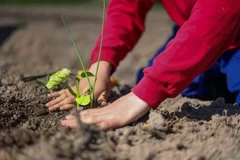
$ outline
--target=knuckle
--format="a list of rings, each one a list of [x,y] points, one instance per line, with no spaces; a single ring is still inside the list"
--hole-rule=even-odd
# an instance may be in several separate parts
[[[98,105],[102,105],[100,104],[104,101],[102,99],[98,99],[97,102]]]
[[[64,105],[60,107],[60,110],[67,110],[71,108],[70,105]]]
[[[73,102],[71,98],[67,98],[66,100],[65,98],[65,103],[68,103],[66,104],[71,103]]]
[[[61,98],[62,100],[66,98],[66,95],[65,94],[61,94],[61,97],[58,98]]]
[[[73,102],[75,101],[75,98],[76,97],[72,96],[68,98],[72,101],[70,102]]]
[[[63,90],[63,94],[66,98],[67,95],[67,91],[65,90]]]

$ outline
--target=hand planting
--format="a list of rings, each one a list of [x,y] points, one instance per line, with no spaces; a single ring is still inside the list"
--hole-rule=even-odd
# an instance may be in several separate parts
[[[91,92],[87,92],[87,91],[80,95],[79,86],[81,79],[88,77],[95,76],[90,72],[82,72],[80,75],[80,77],[76,76],[77,77],[73,77],[69,74],[71,74],[71,71],[65,68],[59,71],[58,71],[52,75],[50,77],[46,85],[47,88],[51,90],[55,89],[59,84],[64,82],[65,81],[69,78],[73,80],[75,84],[76,88],[76,93],[67,83],[67,88],[70,94],[74,97],[75,97],[75,101],[77,102],[77,108],[79,108],[81,106],[88,106],[91,101],[91,97],[90,99]],[[90,83],[90,88],[92,88],[92,86]],[[93,99],[92,100],[93,102]]]
[[[76,50],[80,63],[83,69],[82,73],[79,74],[79,76],[73,77],[70,75],[71,71],[65,68],[60,71],[58,71],[49,77],[48,82],[47,81],[46,87],[51,90],[53,89],[61,83],[62,83],[67,80],[66,79],[70,78],[74,81],[76,88],[76,92],[74,92],[72,88],[67,84],[66,85],[69,92],[75,99],[78,108],[81,106],[86,106],[90,104],[92,109],[95,101],[94,92],[96,86],[98,70],[99,70],[100,59],[102,50],[103,32],[105,17],[105,1],[103,1],[103,10],[102,27],[102,31],[100,43],[100,49],[98,57],[97,66],[95,75],[92,73],[87,71],[85,66],[83,62],[83,59],[78,48],[71,32],[63,17],[62,16],[62,20],[68,32]],[[88,83],[88,86],[86,91],[81,94],[80,93],[79,89],[80,81],[85,78],[86,78]],[[94,82],[95,83],[91,84],[89,76],[90,77],[94,77]]]

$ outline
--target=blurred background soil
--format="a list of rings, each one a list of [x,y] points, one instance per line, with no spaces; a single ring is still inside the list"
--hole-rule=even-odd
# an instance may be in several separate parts
[[[10,35],[7,39],[2,42],[0,48],[0,159],[35,159],[39,160],[66,159],[135,159],[141,160],[160,159],[208,160],[213,159],[240,159],[240,109],[232,104],[226,104],[224,100],[220,98],[214,101],[202,101],[180,97],[165,100],[157,109],[136,122],[125,127],[107,132],[103,132],[93,125],[84,125],[78,130],[62,128],[59,124],[59,120],[72,111],[50,113],[45,109],[44,105],[48,100],[46,96],[47,90],[37,85],[35,81],[25,83],[20,81],[20,77],[50,73],[65,67],[74,71],[81,70],[75,49],[61,20],[61,14],[69,24],[69,26],[84,58],[85,64],[89,63],[90,52],[95,43],[101,27],[101,6],[97,0],[87,1],[80,3],[71,2],[67,4],[63,0],[60,5],[53,1],[47,4],[37,1],[31,5],[14,1],[1,1],[0,12],[0,35]],[[166,40],[171,33],[172,22],[161,6],[156,5],[148,15],[146,23],[146,30],[136,46],[121,63],[117,71],[113,76],[117,78],[121,84],[120,93],[115,92],[114,88],[112,99],[117,98],[129,92],[130,87],[134,85],[137,70],[147,64],[148,60],[154,53]]]

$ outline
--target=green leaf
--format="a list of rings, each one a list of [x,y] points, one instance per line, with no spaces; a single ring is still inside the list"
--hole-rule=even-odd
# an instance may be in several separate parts
[[[85,106],[89,104],[91,100],[90,101],[90,96],[88,95],[83,95],[75,99],[78,104],[84,106]]]
[[[75,98],[77,95],[68,84],[67,86],[68,90]]]
[[[37,82],[40,86],[45,86],[47,84],[43,81],[38,79]]]
[[[65,68],[61,69],[63,70],[58,71],[49,77],[49,79],[46,85],[47,88],[49,89],[53,89],[58,85],[63,82],[69,77],[71,72],[69,72],[71,71]]]
[[[82,72],[80,76],[83,78],[90,77],[94,77],[94,75],[90,72]]]
[[[39,86],[44,86],[45,88],[48,81],[48,78],[46,77],[42,77],[44,78],[40,78],[36,80],[36,81]]]
[[[47,80],[48,82],[50,78],[50,77],[49,73],[46,78]]]

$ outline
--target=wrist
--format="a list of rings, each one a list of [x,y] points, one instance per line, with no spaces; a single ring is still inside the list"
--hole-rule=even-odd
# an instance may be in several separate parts
[[[111,76],[112,70],[113,68],[111,63],[107,61],[100,61],[99,63],[98,74],[99,74],[109,77]],[[97,70],[98,62],[93,63],[89,68],[89,71],[93,73],[94,74],[95,74]]]
[[[134,87],[131,90],[134,94],[149,105],[152,109],[156,109],[162,101],[169,97],[169,96],[166,90],[165,86],[158,81],[155,80],[149,77],[145,76],[144,76],[140,82]]]

